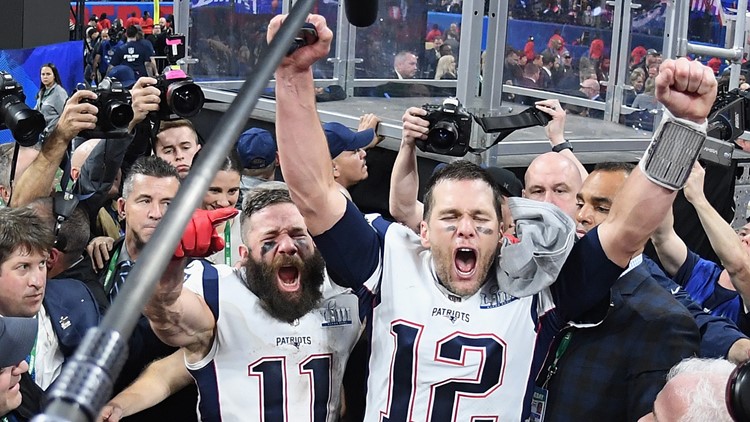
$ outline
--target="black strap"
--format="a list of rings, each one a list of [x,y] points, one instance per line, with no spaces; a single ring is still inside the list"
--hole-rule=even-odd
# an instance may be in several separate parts
[[[497,144],[516,130],[534,126],[546,126],[548,122],[553,118],[550,115],[532,106],[521,112],[513,115],[488,117],[474,117],[475,121],[479,124],[485,133],[499,133],[494,141],[488,146],[481,148],[469,148],[469,152],[476,154],[484,152]]]

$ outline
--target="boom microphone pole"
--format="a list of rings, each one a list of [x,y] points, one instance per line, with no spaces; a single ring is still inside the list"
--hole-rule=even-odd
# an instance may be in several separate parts
[[[48,393],[48,403],[43,414],[33,418],[33,422],[93,422],[111,395],[114,381],[119,374],[127,357],[127,340],[131,335],[145,305],[175,250],[184,230],[223,161],[230,151],[243,128],[246,119],[254,108],[268,81],[289,48],[316,0],[298,0],[291,10],[286,20],[258,62],[258,68],[246,80],[236,98],[219,122],[218,129],[204,147],[165,215],[128,276],[130,282],[125,284],[124,291],[119,294],[100,325],[89,330],[73,356],[64,366],[62,372]]]

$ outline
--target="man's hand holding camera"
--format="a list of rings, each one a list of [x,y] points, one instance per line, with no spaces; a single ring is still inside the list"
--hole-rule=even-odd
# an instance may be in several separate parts
[[[131,133],[134,127],[145,119],[150,112],[158,112],[160,105],[160,97],[161,93],[159,89],[155,87],[157,79],[149,77],[140,77],[130,91],[132,98],[132,107],[134,116],[129,125],[129,130]]]
[[[416,139],[426,140],[429,129],[429,122],[422,117],[427,115],[427,111],[419,107],[409,107],[402,117],[402,143],[412,147],[416,147]]]
[[[67,144],[82,131],[95,129],[97,121],[98,108],[89,102],[97,100],[97,94],[92,91],[86,90],[79,90],[72,95],[68,100],[60,116],[58,123],[51,136],[56,137]]]
[[[328,55],[333,37],[333,32],[327,27],[325,18],[319,15],[309,15],[307,21],[315,26],[317,33],[317,40],[307,45],[300,47],[292,54],[283,59],[277,70],[277,77],[283,76],[288,73],[290,75],[303,72],[309,72],[314,63]],[[270,44],[288,15],[278,15],[273,18],[269,24],[267,34],[267,40]]]

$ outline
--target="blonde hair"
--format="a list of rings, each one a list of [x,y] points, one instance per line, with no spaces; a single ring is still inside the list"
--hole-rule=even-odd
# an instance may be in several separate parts
[[[437,64],[435,78],[434,79],[438,80],[442,78],[446,74],[451,74],[455,79],[455,57],[451,55],[445,55],[439,59]]]

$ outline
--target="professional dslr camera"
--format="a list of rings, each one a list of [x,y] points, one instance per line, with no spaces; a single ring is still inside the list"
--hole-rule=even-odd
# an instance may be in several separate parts
[[[735,147],[734,143],[746,130],[750,129],[748,123],[750,116],[750,93],[736,89],[729,91],[725,84],[720,84],[717,97],[708,116],[707,139],[699,155],[700,160],[726,166],[731,165],[733,151]]]
[[[11,74],[4,72],[0,72],[0,130],[5,129],[10,129],[14,138],[20,145],[28,147],[36,144],[39,140],[39,136],[46,127],[46,123],[43,116],[39,111],[31,109],[25,104],[25,97],[22,86],[14,80]]]
[[[416,139],[416,146],[422,151],[452,156],[463,157],[469,150],[473,116],[466,111],[457,98],[446,98],[440,106],[427,104],[421,107],[429,113],[422,118],[429,121],[429,130],[426,140]]]
[[[132,101],[131,95],[116,78],[105,77],[102,81],[96,88],[91,90],[97,94],[96,100],[82,99],[80,103],[88,103],[96,106],[98,110],[97,117],[97,123],[94,129],[81,131],[79,135],[85,139],[98,138],[104,138],[109,139],[122,138],[128,136],[128,127],[134,115],[131,105]]]
[[[154,86],[160,90],[160,107],[155,116],[160,120],[172,120],[194,116],[202,109],[205,99],[202,89],[182,70],[167,68],[164,73],[157,77],[157,84]]]

